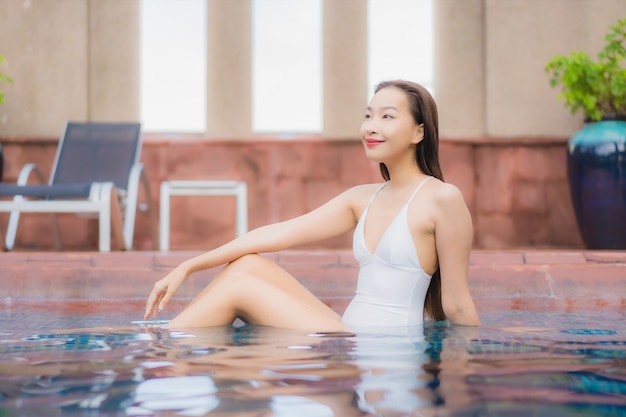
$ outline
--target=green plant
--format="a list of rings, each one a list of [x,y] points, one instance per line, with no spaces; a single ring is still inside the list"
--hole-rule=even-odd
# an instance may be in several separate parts
[[[12,83],[12,79],[8,76],[0,72],[0,83],[5,82]],[[4,101],[4,95],[2,91],[0,89],[0,103],[1,105]],[[6,62],[5,58],[1,55],[0,56],[0,64],[2,64],[6,63]]]
[[[591,120],[600,120],[605,114],[626,115],[626,69],[623,65],[626,59],[626,18],[617,21],[614,26],[610,26],[609,32],[605,37],[605,47],[599,52],[597,62],[592,61],[585,52],[573,52],[566,56],[561,55],[553,57],[547,64],[545,68],[546,72],[550,74],[550,84],[553,88],[560,84],[563,86],[558,97],[564,99],[566,107],[574,114],[581,108],[585,117]]]

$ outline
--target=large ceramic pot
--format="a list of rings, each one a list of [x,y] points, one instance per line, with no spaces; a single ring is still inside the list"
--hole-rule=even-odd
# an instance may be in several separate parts
[[[583,129],[576,133],[568,142],[568,177],[571,196],[577,221],[582,238],[586,246],[591,249],[626,249],[626,116],[606,116],[600,121],[586,123]]]

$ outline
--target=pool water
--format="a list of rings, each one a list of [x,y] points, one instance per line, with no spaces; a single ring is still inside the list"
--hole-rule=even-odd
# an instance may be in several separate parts
[[[173,331],[162,328],[162,322],[135,322],[142,313],[137,305],[95,305],[77,308],[56,305],[6,304],[0,312],[0,416],[204,416],[420,416],[626,416],[626,311],[583,312],[491,311],[481,314],[482,326],[474,328],[432,322],[406,331],[374,331],[356,334],[313,334],[254,326],[230,326],[189,331]]]

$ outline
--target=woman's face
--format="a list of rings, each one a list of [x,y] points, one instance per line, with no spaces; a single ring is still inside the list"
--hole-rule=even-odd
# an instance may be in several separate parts
[[[380,90],[373,96],[366,110],[365,116],[360,129],[360,136],[366,151],[366,155],[369,159],[379,162],[387,163],[392,162],[394,158],[408,154],[412,157],[415,145],[423,139],[423,125],[417,125],[410,110],[408,99],[404,91],[395,87],[387,87]]]

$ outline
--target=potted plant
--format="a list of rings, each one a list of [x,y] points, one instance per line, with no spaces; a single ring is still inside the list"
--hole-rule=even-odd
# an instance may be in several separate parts
[[[2,145],[0,142],[0,182],[2,181],[3,175],[3,158]],[[5,82],[11,83],[12,79],[8,76],[0,72],[0,83]],[[1,89],[0,91],[0,103],[1,105],[4,101],[4,95]],[[1,55],[0,56],[0,64],[4,64],[6,62],[5,58]]]
[[[567,149],[567,166],[569,187],[578,225],[585,245],[591,249],[626,249],[626,66],[626,17],[613,25],[605,37],[605,44],[594,62],[585,52],[573,52],[565,56],[561,55],[553,57],[544,67],[550,76],[550,85],[554,87],[561,86],[559,97],[565,101],[565,105],[573,114],[583,111],[585,126],[570,138]]]

